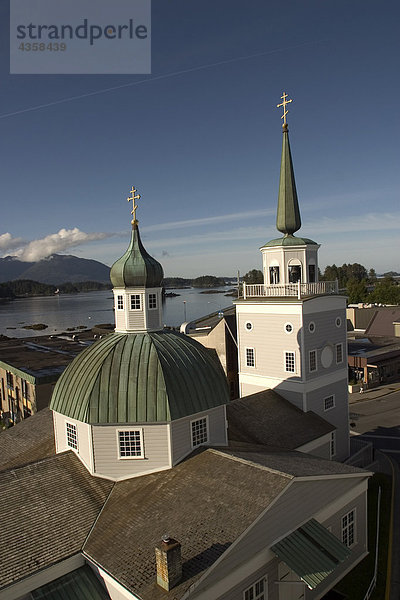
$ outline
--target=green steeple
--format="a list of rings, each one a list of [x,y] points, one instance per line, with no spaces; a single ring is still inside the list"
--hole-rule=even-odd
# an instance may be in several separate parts
[[[286,235],[294,235],[292,234],[301,228],[301,221],[294,174],[288,134],[288,128],[286,122],[283,126],[283,138],[281,164],[278,200],[277,219],[276,224],[278,230]]]
[[[112,265],[110,273],[110,277],[113,287],[139,287],[143,286],[149,288],[160,287],[163,277],[163,270],[161,264],[147,253],[141,241],[138,226],[138,222],[135,218],[132,223],[132,232],[130,244],[123,256]]]

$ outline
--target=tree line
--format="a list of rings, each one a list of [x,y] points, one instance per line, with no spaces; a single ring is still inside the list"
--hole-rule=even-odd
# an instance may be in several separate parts
[[[7,299],[12,299],[20,297],[39,296],[47,296],[54,295],[58,289],[58,293],[76,293],[93,291],[98,290],[111,289],[112,285],[93,281],[75,282],[76,283],[67,282],[58,286],[37,282],[37,281],[21,279],[0,283],[0,298]]]

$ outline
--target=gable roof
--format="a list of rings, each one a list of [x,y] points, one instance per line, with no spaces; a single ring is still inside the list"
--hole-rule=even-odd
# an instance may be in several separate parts
[[[293,478],[336,476],[349,476],[360,475],[367,476],[370,474],[364,469],[325,459],[313,455],[295,451],[285,451],[281,449],[266,449],[265,447],[243,443],[236,444],[232,443],[229,448],[219,449],[223,453],[228,454],[237,459],[246,461],[275,472],[281,473]]]
[[[70,451],[38,462],[2,473],[0,479],[0,496],[2,500],[2,509],[7,516],[8,526],[3,527],[0,549],[0,589],[5,588],[13,583],[49,566],[80,551],[85,540],[112,487],[112,482],[92,477],[73,452]]]
[[[296,407],[273,390],[264,390],[256,393],[230,402],[226,407],[228,423],[228,436],[231,441],[247,442],[255,444],[261,444],[267,447],[285,448],[287,450],[293,450],[305,444],[333,431],[335,427],[314,413],[310,412],[305,413]]]
[[[382,336],[391,337],[395,335],[394,326],[394,322],[400,321],[400,308],[396,307],[392,308],[386,307],[383,309],[377,309],[370,321],[365,331],[365,335],[372,336]]]
[[[84,546],[84,554],[110,573],[123,585],[145,600],[154,600],[180,597],[254,521],[263,510],[290,484],[292,477],[281,473],[275,473],[244,461],[232,460],[229,455],[209,449],[203,449],[170,470],[149,475],[116,484],[94,528]],[[168,593],[155,584],[155,545],[167,531],[182,543],[183,581]]]

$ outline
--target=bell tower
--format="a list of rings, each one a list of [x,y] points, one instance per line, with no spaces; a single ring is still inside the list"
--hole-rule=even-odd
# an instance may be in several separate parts
[[[162,329],[162,290],[161,285],[163,277],[163,270],[161,264],[147,253],[141,241],[139,230],[139,223],[136,217],[137,206],[136,202],[140,197],[133,185],[127,200],[132,202],[132,226],[131,241],[124,255],[111,266],[110,277],[113,286],[116,332],[125,333],[147,331],[156,331]]]
[[[256,285],[243,285],[243,294],[236,302],[239,355],[239,384],[241,397],[269,388],[273,389],[304,412],[313,411],[335,426],[327,451],[330,457],[339,460],[345,459],[349,453],[346,316],[346,297],[338,295],[338,282],[318,282],[318,254],[319,244],[310,239],[293,235],[302,227],[287,125],[286,121],[288,98],[284,91],[279,107],[283,107],[283,136],[276,226],[283,236],[269,241],[261,247],[263,266],[264,283]]]

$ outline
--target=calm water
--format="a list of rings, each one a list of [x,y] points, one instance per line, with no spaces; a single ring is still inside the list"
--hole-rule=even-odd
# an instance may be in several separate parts
[[[0,333],[12,337],[26,337],[59,333],[71,327],[83,326],[90,328],[97,324],[106,323],[114,323],[113,299],[111,290],[97,292],[85,293],[73,295],[60,295],[48,297],[39,297],[20,299],[4,304],[0,304]],[[187,289],[169,290],[181,295],[173,298],[166,298],[163,308],[164,323],[169,326],[179,326],[182,322],[192,320],[231,305],[233,297],[225,297],[223,293],[219,294],[202,294],[200,289]],[[41,331],[26,330],[22,326],[40,323],[47,324],[48,328]],[[219,288],[226,291],[233,286]]]

